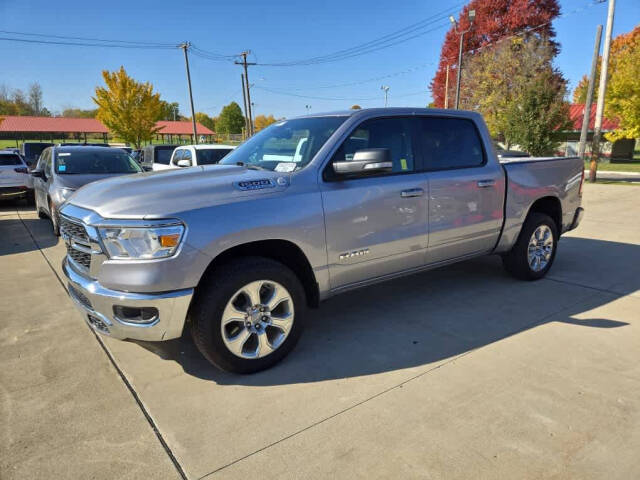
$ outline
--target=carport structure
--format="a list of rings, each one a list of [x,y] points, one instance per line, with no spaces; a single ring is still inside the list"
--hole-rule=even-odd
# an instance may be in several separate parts
[[[33,140],[50,141],[54,143],[55,139],[66,138],[70,136],[87,143],[87,135],[99,135],[106,144],[108,142],[110,133],[109,129],[97,119],[88,118],[19,116],[3,116],[4,120],[0,124],[0,138],[9,139],[15,139],[17,148],[20,141]],[[185,140],[193,142],[193,129],[191,121],[160,121],[155,124],[159,129],[155,139],[173,143],[176,136],[179,144]],[[212,141],[215,133],[201,124],[196,123],[198,137],[203,137],[207,141]]]
[[[104,142],[107,142],[109,130],[97,119],[87,118],[49,117],[25,116],[3,116],[4,120],[0,124],[0,138],[8,138],[15,139],[17,147],[19,140],[36,139],[45,141],[49,140],[53,142],[56,138],[66,138],[67,135],[72,135],[79,140],[83,138],[86,143],[88,135],[101,134]]]

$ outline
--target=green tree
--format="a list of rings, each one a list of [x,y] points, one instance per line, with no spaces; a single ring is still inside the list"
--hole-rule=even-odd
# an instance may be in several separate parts
[[[62,113],[62,117],[79,118],[96,118],[97,113],[97,109],[82,109],[70,107],[64,109]]]
[[[507,148],[514,143],[514,131],[511,115],[515,112],[514,108],[520,109],[531,91],[531,85],[539,83],[539,79],[543,78],[550,82],[547,88],[553,90],[553,97],[561,101],[566,92],[566,82],[560,73],[552,68],[552,62],[555,52],[555,46],[545,38],[537,35],[529,35],[499,42],[495,45],[482,50],[466,59],[462,75],[461,108],[477,111],[483,114],[491,134],[495,138],[505,142]],[[556,119],[552,116],[538,115],[540,119]],[[515,129],[515,136],[521,138],[521,130]],[[452,89],[448,98],[453,98],[456,90]],[[559,124],[551,124],[548,129],[557,128]]]
[[[28,103],[31,108],[34,115],[41,115],[44,109],[43,102],[43,94],[41,86],[38,82],[34,82],[29,86],[28,97]]]
[[[571,123],[569,119],[569,105],[564,99],[566,84],[555,75],[553,71],[549,70],[537,75],[524,87],[516,98],[506,108],[504,118],[508,128],[505,132],[507,143],[519,145],[533,156],[552,155],[559,143],[558,132],[568,129]]]
[[[640,138],[640,25],[630,32],[619,36],[612,43],[609,70],[610,74],[606,97],[606,112],[608,117],[619,119],[619,128],[612,132],[606,134],[606,138],[611,141],[627,138]]]
[[[171,103],[161,100],[161,115],[159,120],[171,121],[175,120],[177,121],[184,120],[186,117],[181,116],[179,110],[179,102],[171,102]]]
[[[234,101],[223,108],[216,122],[217,133],[232,134],[236,134],[241,133],[245,125],[245,119],[239,105]]]
[[[209,129],[215,132],[215,127],[216,127],[215,123],[215,119],[202,112],[196,112],[195,117],[197,122]]]
[[[277,121],[273,115],[266,116],[264,115],[259,115],[255,117],[254,122],[256,131],[259,131],[267,127],[272,124],[277,122]]]
[[[157,131],[156,122],[161,116],[161,102],[159,93],[153,93],[153,86],[148,82],[140,83],[128,75],[122,65],[118,71],[110,72],[106,70],[102,72],[106,87],[96,87],[94,101],[98,106],[97,118],[101,121],[116,135],[137,148],[141,148],[142,142],[150,140]]]

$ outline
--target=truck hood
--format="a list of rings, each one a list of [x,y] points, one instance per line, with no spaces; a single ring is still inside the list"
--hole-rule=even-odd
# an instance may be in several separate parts
[[[197,167],[150,172],[107,179],[87,185],[76,192],[70,200],[70,204],[95,211],[105,218],[158,218],[181,217],[180,212],[245,200],[249,197],[272,194],[286,189],[289,184],[289,177],[285,174],[263,170],[255,170],[233,165],[212,165]]]

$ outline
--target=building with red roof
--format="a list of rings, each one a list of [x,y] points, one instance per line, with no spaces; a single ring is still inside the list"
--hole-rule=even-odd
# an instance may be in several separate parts
[[[18,140],[33,139],[49,140],[71,138],[87,140],[88,135],[95,136],[100,135],[106,143],[110,134],[109,129],[97,119],[89,118],[18,116],[4,116],[0,124],[0,138],[5,138]],[[157,135],[158,139],[171,142],[175,141],[175,135],[181,141],[183,136],[187,136],[187,140],[193,141],[193,127],[191,121],[160,121],[156,124],[160,129]],[[196,125],[198,136],[203,136],[209,140],[215,133],[198,122]]]

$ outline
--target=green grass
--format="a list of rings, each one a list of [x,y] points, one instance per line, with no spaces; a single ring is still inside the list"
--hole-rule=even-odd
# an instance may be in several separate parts
[[[598,171],[610,171],[633,172],[640,172],[640,160],[639,162],[621,163],[598,163]],[[590,166],[590,162],[585,162],[585,168],[588,170]]]

